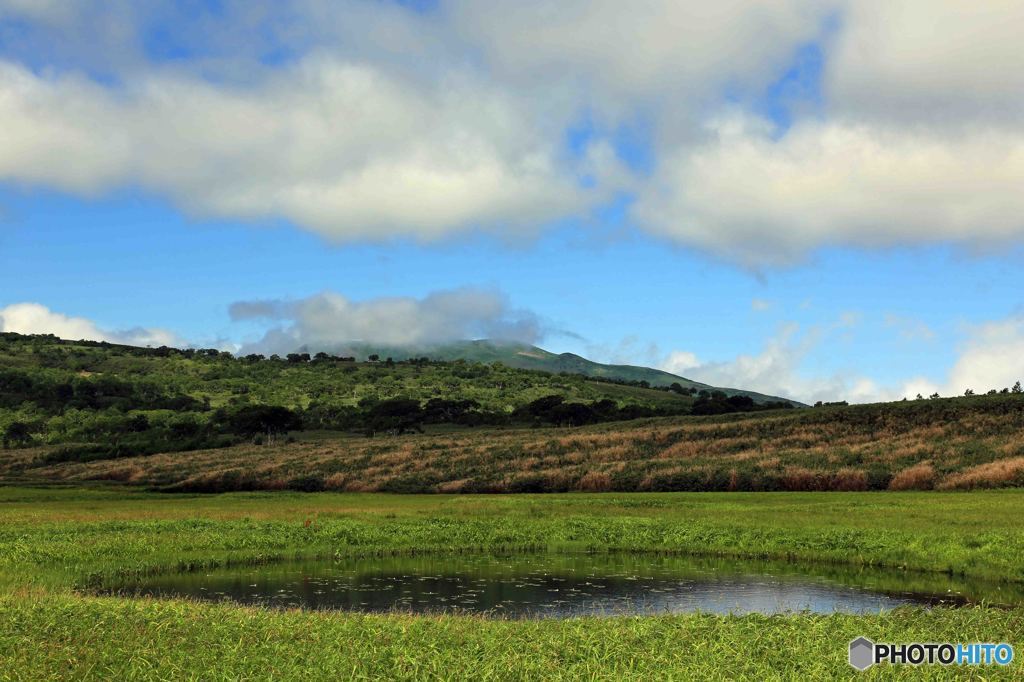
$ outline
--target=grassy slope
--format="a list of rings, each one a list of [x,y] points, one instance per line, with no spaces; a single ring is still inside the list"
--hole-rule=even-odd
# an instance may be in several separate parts
[[[476,400],[486,409],[504,411],[550,394],[563,395],[567,400],[594,401],[610,398],[624,404],[689,406],[693,399],[666,391],[588,381],[584,376],[555,376],[509,367],[501,368],[467,365],[385,366],[381,363],[308,363],[262,362],[253,364],[224,358],[146,357],[128,353],[129,347],[84,345],[67,342],[57,343],[23,337],[17,342],[0,343],[0,368],[35,372],[59,383],[83,377],[113,377],[156,385],[171,393],[209,399],[213,408],[239,401],[304,408],[312,401],[338,405],[355,405],[364,398],[410,397],[425,401],[433,397]],[[0,413],[0,427],[7,425]]]
[[[0,452],[0,480],[47,482],[110,480],[139,485],[201,491],[326,487],[332,490],[414,492],[542,492],[572,490],[664,491],[669,490],[832,490],[1004,487],[1024,485],[1024,396],[1010,395],[706,417],[671,418],[607,424],[576,429],[449,429],[399,437],[367,438],[313,433],[295,443],[231,448],[84,463],[45,464],[46,449]]]
[[[511,367],[555,373],[566,372],[588,376],[631,381],[646,381],[653,386],[666,386],[677,383],[686,388],[721,390],[728,395],[747,395],[760,402],[781,398],[735,388],[711,386],[660,370],[641,366],[605,364],[595,362],[571,353],[557,354],[535,346],[508,342],[497,342],[485,340],[459,342],[423,348],[395,348],[359,345],[343,348],[344,352],[363,358],[372,353],[385,357],[403,358],[424,356],[441,360],[463,359],[468,361],[490,364],[500,362]],[[794,400],[794,405],[802,405]]]
[[[69,588],[77,584],[101,584],[126,571],[152,571],[301,554],[349,554],[478,548],[623,549],[792,557],[948,571],[1019,581],[1024,579],[1023,491],[879,495],[815,494],[572,495],[496,497],[258,494],[192,497],[80,490],[0,489],[0,668],[0,679],[123,678],[355,677],[564,678],[809,679],[850,675],[845,659],[845,643],[859,634],[890,641],[1008,641],[1020,647],[1024,638],[1024,611],[984,608],[899,611],[880,616],[717,617],[698,615],[533,622],[484,621],[460,617],[375,616],[269,611],[228,606],[76,596]],[[940,668],[895,670],[904,679],[942,676]],[[987,678],[1008,678],[1020,672],[1019,661],[1011,670],[985,670]],[[892,669],[874,672],[891,678]]]

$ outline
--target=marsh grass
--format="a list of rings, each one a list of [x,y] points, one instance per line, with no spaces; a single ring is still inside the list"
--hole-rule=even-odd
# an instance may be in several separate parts
[[[259,493],[171,496],[120,490],[0,488],[0,679],[667,679],[847,679],[846,644],[859,634],[881,641],[1008,641],[1020,647],[1024,636],[1024,609],[902,609],[879,615],[714,616],[698,614],[529,621],[487,620],[469,616],[372,615],[276,610],[184,601],[90,596],[79,591],[136,576],[299,557],[376,556],[434,553],[561,550],[678,553],[808,560],[847,566],[886,566],[1014,581],[1024,579],[1023,491],[843,493],[595,494],[497,496]],[[948,670],[910,667],[875,669],[866,679],[945,679]],[[986,679],[1019,679],[1019,662],[1010,668],[975,670]]]
[[[528,621],[503,621],[464,616],[369,615],[267,610],[175,601],[106,599],[63,596],[44,600],[0,598],[0,660],[6,665],[0,674],[7,679],[603,679],[781,680],[850,678],[852,671],[846,663],[846,643],[861,634],[878,641],[961,641],[966,635],[975,640],[1020,642],[1023,626],[1021,612],[984,609],[903,609],[879,616],[811,615],[722,617],[697,614],[629,618],[623,617]],[[885,666],[863,676],[867,679],[948,679],[950,672],[940,667]],[[977,671],[987,679],[1018,679],[1018,664],[1005,669],[992,667]]]

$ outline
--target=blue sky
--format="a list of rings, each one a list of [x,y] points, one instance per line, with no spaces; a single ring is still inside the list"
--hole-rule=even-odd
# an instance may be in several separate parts
[[[170,342],[277,351],[355,339],[430,342],[505,329],[551,350],[577,352],[599,360],[660,366],[692,378],[804,399],[875,400],[1005,386],[1024,376],[1024,300],[1022,282],[1024,131],[1013,114],[1023,109],[1016,52],[1001,28],[1018,10],[1010,6],[968,28],[956,1],[929,6],[930,32],[920,31],[914,16],[888,17],[885,5],[793,1],[767,16],[752,3],[729,3],[717,12],[700,12],[701,3],[647,3],[643,13],[612,3],[567,3],[551,14],[538,1],[488,12],[471,3],[157,3],[143,11],[130,3],[50,3],[34,8],[0,0],[0,116],[11,124],[0,135],[0,327],[145,343]],[[272,303],[272,313],[231,317],[237,302]],[[894,36],[871,33],[879,20],[911,22]],[[976,50],[950,51],[951,38],[979,41]],[[714,37],[713,44],[685,40],[688,31]],[[855,52],[866,43],[886,61]]]

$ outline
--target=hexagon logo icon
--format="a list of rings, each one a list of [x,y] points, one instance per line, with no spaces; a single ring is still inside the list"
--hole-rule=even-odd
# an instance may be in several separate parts
[[[873,656],[874,645],[872,641],[862,636],[851,641],[849,645],[849,664],[856,669],[860,671],[864,671],[873,665],[874,661],[874,654]]]

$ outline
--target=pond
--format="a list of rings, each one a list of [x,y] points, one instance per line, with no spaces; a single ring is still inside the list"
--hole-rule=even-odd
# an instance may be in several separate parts
[[[1021,587],[955,579],[947,576],[817,565],[626,554],[537,555],[505,556],[475,555],[309,560],[229,567],[206,571],[158,575],[109,592],[125,595],[191,598],[288,608],[293,607],[367,612],[478,613],[507,618],[561,618],[594,615],[658,614],[698,611],[722,614],[808,612],[875,613],[908,604],[957,604],[979,600],[1003,604],[1024,602]]]

